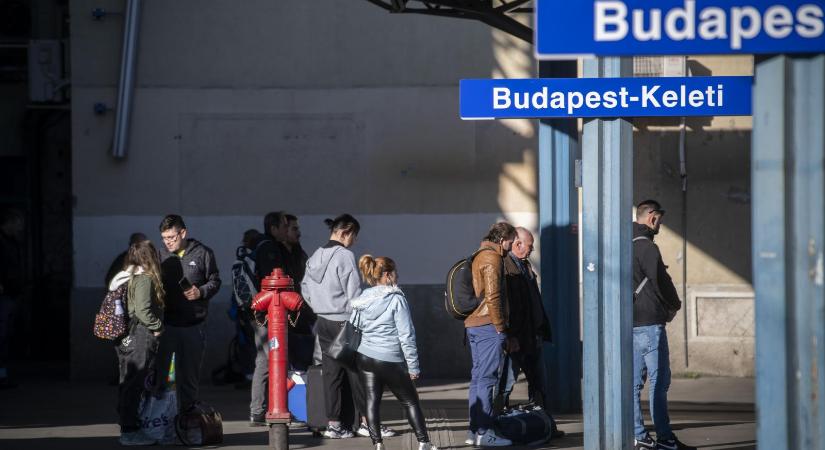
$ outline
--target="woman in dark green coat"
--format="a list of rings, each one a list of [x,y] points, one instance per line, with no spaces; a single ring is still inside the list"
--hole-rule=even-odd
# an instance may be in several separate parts
[[[142,432],[139,410],[141,398],[145,391],[145,379],[154,372],[154,362],[158,346],[158,338],[163,331],[164,292],[160,277],[158,253],[150,241],[145,240],[130,246],[126,260],[126,268],[113,279],[110,288],[128,282],[127,308],[129,317],[129,332],[116,348],[119,362],[120,377],[118,409],[121,429],[120,444],[125,445],[152,445],[157,443]]]

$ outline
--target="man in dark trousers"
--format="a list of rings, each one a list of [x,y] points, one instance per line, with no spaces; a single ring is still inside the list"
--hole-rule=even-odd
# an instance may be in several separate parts
[[[633,229],[633,285],[634,289],[633,324],[634,428],[636,450],[688,450],[695,449],[680,442],[671,429],[667,403],[667,394],[671,379],[666,323],[670,321],[681,306],[677,292],[663,262],[659,248],[653,241],[659,230],[665,212],[656,200],[647,200],[638,204]],[[656,441],[645,430],[641,408],[641,393],[646,379],[649,383],[649,393],[650,409],[656,432]]]
[[[297,313],[289,312],[289,326],[288,331],[289,345],[289,363],[294,370],[305,371],[312,365],[315,337],[313,333],[313,328],[316,320],[316,316],[308,303],[304,302],[302,308]],[[284,245],[286,249],[288,273],[294,280],[296,289],[300,294],[301,283],[305,273],[308,256],[302,247],[300,241],[301,234],[297,216],[286,214],[288,225]]]
[[[547,409],[546,398],[546,372],[543,355],[543,343],[552,341],[551,328],[544,307],[536,276],[529,261],[533,248],[534,238],[530,231],[522,227],[516,227],[517,236],[507,257],[503,258],[510,313],[509,317],[510,333],[518,339],[519,350],[505,355],[502,377],[503,391],[502,395],[503,405],[508,406],[509,396],[514,386],[520,371],[524,372],[528,385],[528,407],[532,409]],[[564,432],[557,429],[555,420],[551,417],[554,438],[562,437]]]
[[[167,379],[173,352],[175,356],[175,374],[180,412],[184,412],[197,401],[201,369],[206,346],[207,327],[205,321],[207,317],[209,301],[219,290],[221,283],[215,258],[212,250],[196,240],[187,238],[187,229],[181,215],[168,215],[162,221],[159,228],[164,246],[160,250],[162,281],[165,292],[164,332],[161,336],[156,364],[157,384],[163,387]]]
[[[288,224],[286,212],[281,211],[267,213],[264,218],[264,236],[255,250],[255,257],[257,280],[259,291],[261,281],[272,273],[275,268],[281,268],[285,273],[290,274],[288,263],[288,252],[284,244],[287,236]],[[251,387],[250,417],[249,426],[266,426],[265,416],[266,408],[268,374],[268,334],[267,327],[256,327],[255,342],[257,351]]]

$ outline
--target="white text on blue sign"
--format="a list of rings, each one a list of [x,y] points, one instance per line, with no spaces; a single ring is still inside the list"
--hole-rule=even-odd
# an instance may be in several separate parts
[[[751,97],[752,77],[670,77],[666,78],[579,78],[557,79],[478,79],[460,80],[460,113],[462,119],[589,117],[709,116],[751,115]]]
[[[722,54],[729,53],[792,53],[825,51],[825,7],[822,0],[730,0],[537,0],[536,23],[536,52],[538,57],[549,59],[588,55],[610,56],[627,55]]]

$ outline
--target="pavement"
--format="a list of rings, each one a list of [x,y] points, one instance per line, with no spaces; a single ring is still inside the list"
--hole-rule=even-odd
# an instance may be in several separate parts
[[[0,391],[0,449],[8,450],[61,449],[80,449],[89,450],[118,448],[117,438],[119,434],[115,413],[116,387],[103,384],[52,382],[40,377],[21,381],[17,388]],[[682,441],[706,449],[756,449],[755,436],[754,379],[701,377],[696,379],[674,378],[669,397],[671,420],[674,430]],[[432,441],[440,448],[471,448],[463,443],[468,425],[466,401],[468,382],[432,380],[419,383],[419,390]],[[201,399],[222,413],[224,422],[224,443],[214,448],[229,449],[265,449],[268,445],[267,428],[251,428],[247,425],[249,393],[229,386],[204,385],[201,390]],[[382,407],[383,422],[401,432],[401,436],[385,439],[386,449],[417,449],[417,444],[398,404],[391,394],[386,394]],[[290,448],[368,449],[372,447],[368,438],[333,440],[313,437],[308,430],[292,429],[290,433]],[[568,433],[565,437],[531,449],[583,449],[582,415],[574,414],[555,414],[560,429]],[[519,382],[510,401],[526,401],[526,385]]]

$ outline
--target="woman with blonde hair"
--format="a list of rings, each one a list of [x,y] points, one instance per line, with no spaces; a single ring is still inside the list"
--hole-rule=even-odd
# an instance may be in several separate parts
[[[120,443],[125,446],[146,445],[155,445],[156,441],[146,436],[142,431],[138,410],[142,396],[146,390],[146,377],[154,373],[154,364],[158,346],[158,338],[163,331],[164,288],[161,282],[158,252],[149,240],[145,240],[131,244],[126,258],[125,269],[115,276],[109,286],[110,290],[116,289],[124,283],[128,283],[126,302],[129,319],[129,332],[116,347],[118,357],[120,377],[118,403],[119,422],[121,430]]]
[[[362,335],[356,358],[361,383],[366,392],[366,414],[370,436],[377,450],[383,450],[380,419],[380,404],[384,388],[389,388],[407,411],[407,418],[416,435],[420,450],[438,450],[430,443],[416,388],[413,382],[420,374],[414,328],[405,295],[397,286],[398,277],[395,263],[391,258],[365,255],[359,259],[359,268],[363,278],[370,288],[366,289],[352,302],[353,312],[349,320],[361,329]]]

